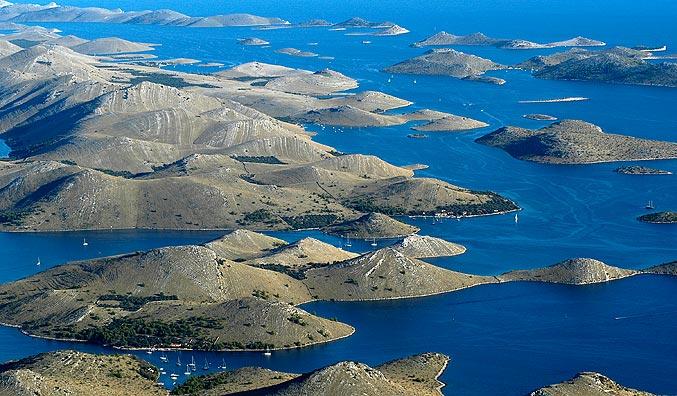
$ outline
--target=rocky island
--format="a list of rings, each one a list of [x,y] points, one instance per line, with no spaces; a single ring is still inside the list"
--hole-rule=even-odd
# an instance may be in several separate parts
[[[424,54],[388,67],[384,69],[384,72],[393,73],[426,75],[440,75],[461,78],[477,77],[488,71],[508,69],[508,67],[480,57],[451,49],[433,49]]]
[[[566,52],[534,57],[516,66],[525,69],[532,70],[535,77],[539,78],[561,80],[574,80],[593,81],[624,84],[677,87],[677,65],[673,62],[653,63],[644,59],[648,56],[645,52],[622,47],[617,47],[612,49],[600,51],[590,51],[582,49],[572,49]]]
[[[638,217],[639,221],[647,223],[660,224],[673,224],[677,223],[677,212],[671,211],[665,211],[659,212],[646,214]]]
[[[664,170],[658,169],[642,166],[626,166],[620,167],[613,171],[620,174],[633,175],[671,175],[672,172]]]
[[[501,128],[476,140],[480,144],[501,148],[514,157],[519,159],[543,163],[562,164],[583,164],[620,161],[664,159],[677,158],[677,143],[651,140],[607,133],[597,126],[583,121],[575,120],[562,120],[540,129],[534,130],[510,126]]]
[[[499,276],[500,281],[533,281],[577,285],[581,285],[605,282],[620,279],[638,274],[638,271],[609,266],[602,262],[597,260],[585,258],[577,258],[564,261],[549,267],[529,270],[521,270],[509,272]]]
[[[541,121],[556,121],[557,117],[552,116],[544,114],[527,114],[523,115],[523,119],[524,118],[532,120]]]

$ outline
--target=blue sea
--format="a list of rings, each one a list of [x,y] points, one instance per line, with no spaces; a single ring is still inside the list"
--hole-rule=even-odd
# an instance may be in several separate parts
[[[510,70],[490,74],[508,80],[503,87],[442,77],[389,76],[380,69],[426,51],[408,45],[441,30],[460,35],[480,31],[492,36],[546,42],[582,35],[616,45],[663,45],[677,53],[677,3],[670,1],[463,0],[449,1],[297,1],[284,3],[267,1],[67,0],[63,4],[131,9],[169,8],[195,16],[239,12],[281,17],[296,23],[318,17],[336,22],[358,15],[375,21],[392,20],[413,32],[398,37],[369,37],[370,45],[361,44],[364,38],[322,28],[255,31],[249,28],[191,28],[73,23],[44,24],[87,39],[109,36],[161,44],[154,53],[162,58],[184,57],[233,65],[254,60],[316,70],[329,67],[359,80],[361,90],[378,90],[413,101],[413,108],[432,108],[486,121],[491,126],[473,132],[433,134],[427,139],[409,139],[410,127],[316,129],[316,140],[344,152],[375,154],[397,165],[420,163],[430,166],[417,175],[440,178],[467,188],[496,191],[516,201],[523,208],[517,225],[511,215],[434,222],[424,219],[402,219],[423,228],[421,232],[467,245],[467,254],[434,260],[434,264],[464,272],[495,275],[513,269],[546,266],[571,257],[592,257],[624,268],[643,268],[677,259],[677,226],[643,224],[636,220],[651,199],[659,210],[677,210],[677,176],[627,176],[613,172],[621,163],[578,166],[555,166],[518,161],[500,150],[475,144],[474,139],[506,124],[537,128],[548,123],[523,119],[523,113],[540,113],[589,121],[613,133],[677,142],[677,89],[538,80],[526,72]],[[600,371],[625,385],[661,394],[677,394],[677,278],[642,275],[606,284],[582,287],[527,283],[488,285],[439,296],[396,301],[348,303],[318,302],[304,305],[306,310],[356,326],[355,335],[335,343],[265,356],[255,353],[194,353],[199,368],[206,358],[214,371],[223,359],[230,368],[255,365],[299,373],[348,359],[374,364],[415,353],[434,351],[451,355],[452,361],[442,377],[445,395],[522,395],[538,387],[564,380],[583,370]],[[219,236],[218,232],[108,231],[96,232],[0,234],[0,282],[11,281],[64,262],[178,244],[201,243]],[[110,349],[30,338],[11,328],[0,328],[0,362],[62,347],[114,353]],[[506,50],[482,47],[460,47],[464,50],[508,65],[555,50]],[[297,58],[275,53],[274,48],[295,47],[335,59]],[[571,96],[589,97],[589,101],[545,104],[518,104],[520,100],[555,98]],[[341,241],[313,231],[274,234],[292,242],[308,235],[339,245]],[[236,38],[255,36],[271,41],[272,49],[238,46]],[[644,164],[677,173],[677,161],[654,161]],[[171,353],[165,370],[181,372],[173,363],[179,353]],[[186,66],[182,70],[205,73],[216,69]],[[159,355],[138,355],[160,366]],[[367,251],[368,244],[354,243],[354,251]],[[182,352],[181,361],[194,354]]]

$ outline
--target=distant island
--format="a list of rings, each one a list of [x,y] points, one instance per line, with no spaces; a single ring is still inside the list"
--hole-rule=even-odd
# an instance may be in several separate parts
[[[664,170],[642,166],[638,166],[627,166],[619,167],[613,171],[620,174],[633,175],[671,175],[672,172]]]
[[[499,276],[499,279],[503,281],[534,281],[577,285],[581,285],[597,283],[620,279],[638,274],[638,271],[625,269],[609,266],[602,262],[597,260],[584,258],[577,258],[564,261],[549,267],[536,269],[512,271]]]
[[[533,71],[534,76],[538,78],[562,80],[582,80],[626,84],[677,87],[677,64],[672,62],[656,63],[649,62],[644,59],[648,56],[646,52],[622,47],[618,47],[600,51],[590,51],[582,49],[572,49],[566,52],[534,57],[517,65],[517,67]]]
[[[540,121],[556,121],[557,117],[552,116],[544,114],[527,114],[523,115],[523,118]]]
[[[671,211],[665,211],[663,212],[659,212],[646,214],[638,217],[639,221],[647,223],[660,224],[673,224],[677,223],[677,212]]]
[[[564,164],[585,164],[605,162],[677,158],[677,143],[657,141],[607,133],[597,126],[583,121],[575,120],[562,120],[540,129],[534,130],[510,126],[501,128],[476,140],[480,144],[501,148],[514,157],[519,159],[543,163]]]
[[[93,7],[85,7],[63,6],[52,3],[46,5],[28,4],[14,4],[10,4],[0,8],[0,17],[3,21],[8,19],[14,22],[71,22],[129,24],[158,25],[196,27],[254,26],[267,25],[284,25],[290,22],[275,17],[264,17],[248,14],[236,14],[216,15],[201,17],[192,17],[170,10],[123,11],[119,9],[109,9]]]
[[[475,46],[493,46],[505,49],[537,49],[563,47],[577,47],[600,46],[607,45],[604,42],[579,36],[566,40],[541,44],[536,42],[519,39],[500,39],[489,37],[480,32],[467,35],[456,35],[448,33],[444,31],[441,31],[423,40],[412,44],[413,47],[438,46],[450,46],[454,45]]]

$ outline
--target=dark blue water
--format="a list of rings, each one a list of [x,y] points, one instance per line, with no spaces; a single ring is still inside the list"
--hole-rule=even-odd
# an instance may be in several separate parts
[[[517,201],[523,209],[517,225],[509,215],[432,223],[431,219],[403,219],[422,228],[422,233],[446,238],[469,247],[465,255],[433,260],[436,265],[472,273],[496,274],[513,269],[548,265],[569,257],[593,257],[621,267],[642,268],[677,258],[677,227],[639,223],[635,218],[645,212],[644,203],[652,199],[659,210],[677,209],[677,180],[675,176],[640,177],[615,174],[612,170],[621,165],[553,166],[518,161],[499,150],[475,144],[472,140],[504,124],[538,128],[546,123],[523,119],[522,114],[536,112],[591,121],[610,132],[677,142],[677,89],[535,80],[526,72],[508,71],[493,73],[509,81],[503,87],[439,77],[393,77],[379,72],[383,67],[426,51],[409,47],[410,43],[442,29],[459,34],[481,31],[496,37],[521,38],[544,42],[583,35],[617,45],[658,44],[677,49],[677,4],[671,1],[520,1],[422,1],[366,2],[353,0],[331,3],[306,0],[284,4],[262,1],[210,2],[67,0],[64,4],[120,7],[124,9],[171,8],[193,15],[245,12],[282,17],[296,22],[318,17],[336,21],[359,15],[375,20],[394,20],[413,32],[399,37],[371,37],[372,45],[360,44],[363,39],[321,29],[256,31],[246,28],[209,29],[93,24],[49,24],[86,39],[114,35],[131,40],[160,43],[157,53],[161,58],[186,57],[232,65],[255,60],[314,70],[330,67],[358,79],[362,88],[379,90],[414,101],[414,108],[429,107],[487,121],[491,127],[467,133],[431,134],[430,139],[408,139],[409,127],[318,130],[317,140],[345,152],[375,154],[395,164],[423,163],[431,166],[418,175],[437,177],[468,188],[496,191]],[[536,387],[562,380],[581,370],[598,370],[627,385],[660,393],[677,394],[677,339],[677,279],[644,275],[599,286],[575,287],[521,283],[480,287],[437,297],[374,303],[312,303],[306,309],[350,323],[358,329],[353,337],[324,346],[272,354],[272,358],[250,353],[194,354],[199,367],[206,356],[217,366],[225,359],[229,366],[259,365],[298,373],[348,358],[372,364],[426,350],[450,354],[453,360],[443,377],[450,395],[522,394]],[[0,234],[0,281],[10,281],[61,262],[169,245],[205,242],[221,233],[127,232],[24,234]],[[62,347],[97,348],[32,339],[11,328],[0,329],[0,361]],[[508,65],[550,51],[514,51],[477,47],[460,48]],[[274,53],[273,49],[289,46],[310,50],[336,59],[298,58]],[[580,96],[591,98],[587,102],[519,105],[518,100],[563,97]],[[240,47],[235,39],[253,35],[271,41],[272,49]],[[275,234],[291,242],[309,234],[339,246],[342,240],[312,232]],[[652,161],[648,165],[677,172],[677,161]],[[352,249],[362,252],[371,247],[357,241]],[[140,355],[159,365],[158,355]],[[205,72],[211,70],[192,66],[183,70]],[[81,246],[85,236],[90,244],[86,249]],[[34,266],[39,255],[42,269]],[[184,363],[191,356],[183,352]]]

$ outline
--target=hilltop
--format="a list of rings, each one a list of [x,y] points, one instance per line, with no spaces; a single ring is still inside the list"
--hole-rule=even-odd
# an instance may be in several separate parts
[[[392,246],[396,250],[408,257],[417,258],[444,257],[462,254],[467,250],[464,246],[441,239],[429,236],[411,235],[406,237],[401,241]]]
[[[564,120],[536,130],[507,126],[475,140],[479,143],[503,149],[515,158],[543,163],[570,164],[581,164],[620,161],[662,159],[677,158],[677,143],[658,141],[607,133],[597,126],[593,124],[578,120]]]
[[[658,169],[642,166],[625,166],[617,168],[613,171],[620,174],[633,175],[671,175],[672,172],[664,170]]]
[[[363,363],[348,361],[341,362],[316,370],[280,384],[243,393],[247,395],[323,395],[330,396],[363,394],[368,395],[386,395],[401,396],[414,394],[424,396],[436,396],[441,395],[440,388],[445,385],[437,380],[438,376],[444,371],[449,360],[447,356],[436,353],[426,353],[390,362],[373,368]]]
[[[328,227],[322,230],[329,234],[345,237],[362,239],[375,238],[390,238],[409,235],[418,232],[419,228],[403,223],[385,215],[378,213],[369,213],[355,220]]]
[[[131,355],[97,355],[67,350],[45,353],[6,363],[0,365],[0,395],[5,396],[28,395],[60,395],[124,396],[132,394],[145,396],[166,395],[166,390],[156,385],[156,381],[159,375],[159,370],[151,365]]]
[[[604,396],[608,395],[623,396],[654,396],[651,393],[625,387],[615,382],[611,379],[601,374],[593,372],[583,372],[578,374],[573,378],[567,381],[539,389],[529,394],[532,396]]]
[[[577,285],[581,285],[605,282],[620,279],[638,274],[638,271],[609,266],[602,262],[597,260],[585,258],[577,258],[575,259],[570,259],[548,267],[528,270],[519,270],[506,273],[497,277],[502,281],[533,281]]]
[[[646,269],[642,272],[646,273],[665,275],[672,275],[677,276],[677,261],[673,261],[671,262],[654,266]]]
[[[347,300],[372,300],[413,297],[444,293],[486,283],[497,282],[494,278],[460,273],[444,269],[407,256],[391,248],[384,248],[347,261],[306,271],[304,282],[318,299]]]

